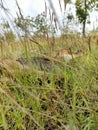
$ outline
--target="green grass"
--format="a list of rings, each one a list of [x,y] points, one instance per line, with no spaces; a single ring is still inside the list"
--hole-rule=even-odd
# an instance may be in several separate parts
[[[0,129],[9,130],[47,130],[97,130],[98,128],[98,58],[97,60],[98,55],[97,46],[93,45],[91,54],[88,50],[86,45],[86,55],[73,60],[68,63],[69,64],[64,63],[63,58],[57,65],[60,70],[53,70],[47,73],[46,71],[41,72],[31,67],[29,71],[16,70],[13,74],[11,70],[8,70],[11,76],[9,78],[8,72],[4,71],[1,66],[0,75]],[[28,54],[29,57],[33,55],[39,55],[40,51],[37,47],[33,46],[29,46],[25,53],[25,48],[20,44],[15,44],[14,51],[11,47],[7,52],[5,47],[3,52],[3,58],[12,59],[16,59],[21,56],[25,57]],[[32,50],[37,49],[38,54],[36,53],[30,53],[29,48]],[[81,45],[77,45],[77,46],[71,49],[75,50]],[[51,49],[46,46],[48,52],[50,52]],[[65,46],[63,45],[58,45],[61,43],[57,43],[56,47],[57,46]],[[44,54],[44,50],[45,49],[41,50],[41,54]],[[49,57],[49,53],[45,54]]]

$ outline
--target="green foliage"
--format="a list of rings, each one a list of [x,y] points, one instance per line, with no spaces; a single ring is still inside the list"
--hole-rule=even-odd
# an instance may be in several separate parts
[[[24,35],[28,35],[30,32],[31,30],[32,32],[33,26],[33,18],[28,16],[29,17],[23,18],[21,17],[15,18],[14,22],[17,28],[18,30],[19,28],[20,34]]]
[[[75,4],[76,8],[76,14],[78,18],[79,22],[83,24],[83,35],[85,35],[85,27],[87,19],[89,15],[90,10],[91,11],[96,7],[97,9],[97,1],[95,0],[76,0]]]
[[[70,23],[71,21],[72,19],[73,21],[74,16],[72,14],[68,14],[67,18]]]
[[[22,34],[29,35],[35,34],[40,35],[44,35],[44,37],[47,33],[51,32],[52,34],[53,30],[53,29],[49,22],[47,20],[45,13],[44,12],[40,14],[38,14],[34,19],[33,17],[29,17],[29,16],[25,18],[18,17],[18,18],[14,20],[16,27],[20,30]]]
[[[84,23],[82,22],[87,19],[88,13],[87,9],[84,9],[86,8],[82,5],[84,4],[82,0],[76,0],[76,4],[75,2],[76,8],[76,15],[77,15],[80,22],[80,23]]]
[[[80,22],[81,23],[88,18],[86,17],[89,16],[89,11],[90,11],[97,5],[96,2],[98,1],[94,0],[84,0],[86,1],[80,0],[76,0],[76,4],[75,2],[76,8],[76,15],[77,15]]]
[[[78,8],[77,6],[77,15],[80,22],[80,23],[84,23],[82,22],[87,19],[88,13],[87,11],[86,11],[80,7]]]
[[[35,33],[37,33],[39,35],[44,35],[48,33],[49,31],[50,26],[49,25],[46,18],[45,13],[42,13],[37,16],[36,17],[34,20],[34,25],[33,26],[35,29]]]
[[[64,1],[66,4],[71,2],[71,0],[64,0]]]
[[[70,34],[74,33],[75,29],[74,31],[73,27],[74,29],[73,24],[75,26],[76,25],[76,21],[72,13],[68,13],[68,14],[64,16],[62,29],[61,29],[63,34]]]

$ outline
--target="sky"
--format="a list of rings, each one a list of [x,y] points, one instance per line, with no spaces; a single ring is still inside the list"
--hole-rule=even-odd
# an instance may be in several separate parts
[[[45,11],[45,1],[46,1],[48,9],[49,7],[50,9],[48,1],[49,0],[17,0],[19,5],[21,9],[23,14],[25,15],[23,16],[30,16],[34,17],[36,16],[44,11]],[[12,16],[16,17],[14,16],[16,16],[16,12],[18,11],[17,7],[15,3],[15,0],[4,0],[6,3],[7,8],[8,6],[10,13],[11,11]],[[63,13],[64,15],[64,5],[63,0],[61,0],[62,10],[63,10],[62,12],[60,11],[59,0],[52,0],[54,7],[59,18],[62,17]],[[92,21],[90,26],[87,26],[87,27],[89,30],[94,28],[95,26],[95,29],[97,25],[98,27],[98,20],[96,24],[95,20],[96,22],[96,18],[98,19],[98,14],[95,12],[93,12],[90,16],[90,20]],[[71,8],[72,6],[72,10],[71,10],[74,14],[75,16],[75,9],[72,4]],[[70,8],[68,4],[65,12],[68,12],[69,8]],[[72,1],[75,2],[75,0]]]
[[[48,8],[49,8],[48,0],[21,0],[17,0],[19,5],[23,12],[26,17],[28,15],[35,16],[40,13],[44,11],[45,11],[45,1],[46,1]],[[15,5],[15,0],[7,0],[9,1],[5,0],[8,6],[8,7],[13,14],[15,15],[16,13],[17,7]],[[57,10],[58,15],[61,15],[60,8],[58,0],[52,0],[53,4],[55,5],[55,9]],[[61,0],[62,5],[63,4],[63,0]],[[63,6],[62,7],[63,9]]]

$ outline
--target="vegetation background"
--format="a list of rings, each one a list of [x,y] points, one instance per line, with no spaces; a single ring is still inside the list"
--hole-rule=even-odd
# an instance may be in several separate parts
[[[68,12],[64,16],[60,22],[56,12],[52,0],[49,0],[50,8],[47,8],[47,4],[45,1],[45,11],[35,17],[28,16],[24,17],[24,15],[17,1],[16,3],[18,10],[17,14],[17,18],[11,19],[9,13],[8,9],[5,3],[7,1],[0,0],[0,7],[7,17],[5,20],[2,15],[0,25],[0,79],[0,130],[98,130],[98,50],[98,27],[97,27],[87,33],[86,29],[86,25],[90,23],[89,19],[90,11],[94,10],[98,11],[98,4],[97,0],[76,0],[74,4],[76,8],[76,18],[72,13]],[[73,53],[74,53],[78,50],[82,50],[85,54],[82,56],[77,58],[73,58],[69,61],[64,61],[64,58],[56,57],[57,51],[65,48]],[[48,59],[48,63],[40,69],[40,61],[34,62],[31,59],[35,57],[39,57]],[[72,4],[72,0],[64,0],[65,13],[68,4]],[[77,26],[81,25],[83,31],[74,30],[74,25]],[[17,60],[23,58],[23,64],[20,64]],[[58,0],[61,11],[62,11],[61,1]],[[60,32],[60,36],[57,37],[58,30]]]

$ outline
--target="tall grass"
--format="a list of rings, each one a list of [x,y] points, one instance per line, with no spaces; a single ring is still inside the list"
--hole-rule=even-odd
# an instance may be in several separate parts
[[[1,69],[0,78],[0,91],[1,95],[0,102],[0,125],[1,129],[24,129],[22,130],[31,129],[46,130],[50,129],[67,130],[86,130],[88,129],[93,130],[97,130],[98,126],[98,103],[97,98],[98,76],[97,72],[98,70],[97,63],[98,65],[97,54],[98,56],[97,50],[97,46],[93,38],[91,48],[92,46],[92,51],[90,52],[88,47],[88,43],[85,42],[84,47],[85,45],[85,56],[74,59],[68,63],[64,63],[63,59],[58,59],[56,64],[60,70],[53,70],[49,72],[42,71],[42,72],[30,66],[29,70],[24,71],[22,67],[18,70],[15,66],[16,63],[15,58],[16,59],[20,57],[24,57],[26,56],[23,48],[23,44],[14,44],[13,48],[11,43],[7,48],[3,47],[4,56],[3,59],[3,63],[5,62],[5,58],[11,62],[15,61],[15,63],[10,68],[10,64],[5,65],[0,65]],[[83,44],[80,44],[74,38],[71,46],[73,47],[73,51],[83,47]],[[33,55],[40,55],[44,54],[44,49],[41,53],[37,47],[36,48],[37,53],[28,51],[29,57]],[[61,47],[60,39],[57,38],[57,43],[55,46]],[[48,58],[50,55],[50,51],[45,54]],[[73,46],[74,42],[77,42],[77,47]],[[30,47],[30,50],[34,50],[34,46]],[[70,42],[70,37],[66,40]],[[53,50],[53,54],[54,52],[56,50]],[[63,44],[62,47],[63,49]]]
[[[3,130],[63,130],[98,130],[98,66],[98,39],[95,37],[88,38],[88,37],[83,38],[76,35],[62,35],[61,37],[55,38],[46,38],[36,37],[36,41],[28,40],[28,36],[24,41],[15,42],[6,44],[2,43],[0,47],[0,91],[0,129]],[[48,58],[53,65],[54,65],[53,69],[52,69],[47,72],[46,70],[40,71],[35,65],[30,63],[26,66],[24,66],[15,60],[21,57],[25,58],[29,60],[32,56],[36,56]],[[61,48],[71,48],[72,52],[75,52],[80,49],[84,51],[85,55],[72,60],[68,62],[64,62],[64,59],[56,59],[55,56],[58,49]],[[19,9],[21,16],[21,10]]]

